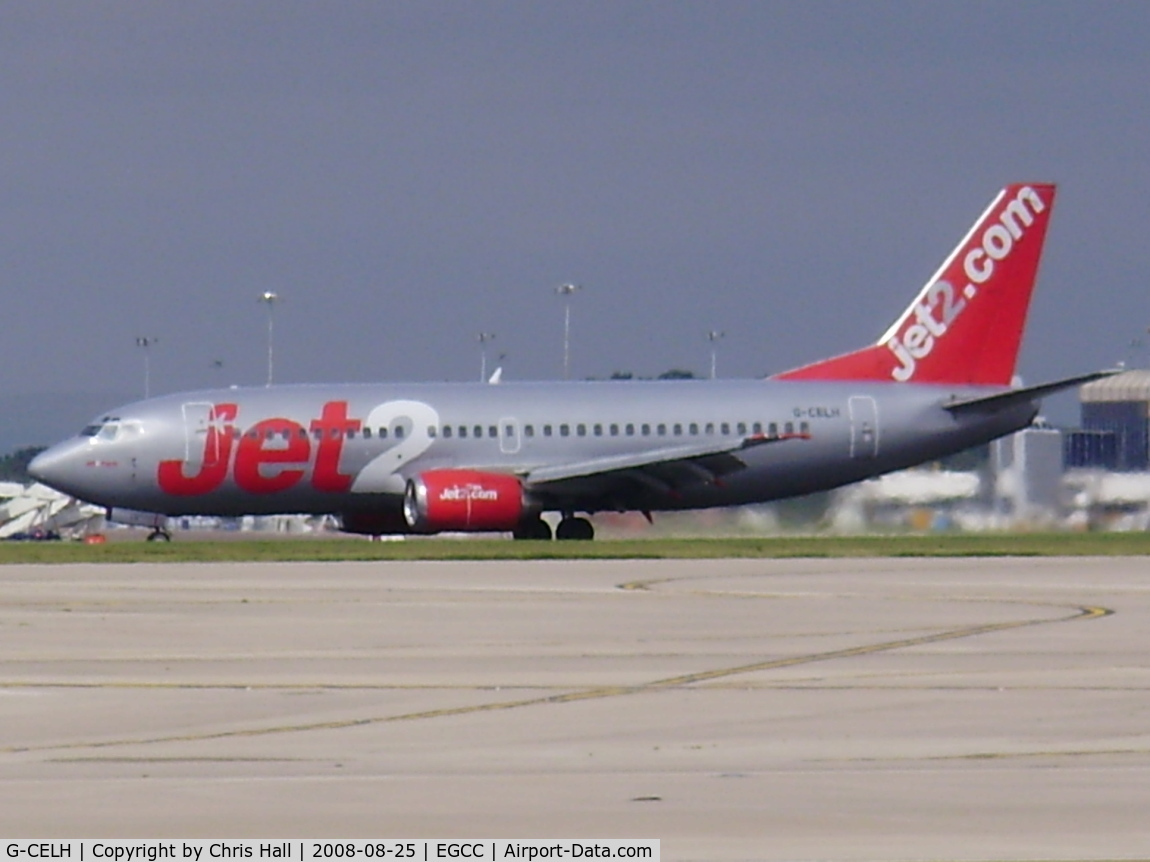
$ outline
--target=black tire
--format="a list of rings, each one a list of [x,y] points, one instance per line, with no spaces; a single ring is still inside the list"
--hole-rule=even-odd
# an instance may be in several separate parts
[[[513,538],[519,540],[549,541],[553,538],[551,529],[549,524],[541,518],[535,518],[520,523],[513,531]]]
[[[594,538],[594,528],[590,521],[585,518],[577,517],[563,518],[556,531],[556,539],[563,540],[589,541]]]

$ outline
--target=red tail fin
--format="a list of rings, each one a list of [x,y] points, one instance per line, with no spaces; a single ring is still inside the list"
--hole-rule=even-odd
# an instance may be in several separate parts
[[[1054,184],[1012,184],[1003,189],[903,314],[873,346],[774,375],[775,379],[808,380],[869,380],[926,383],[1009,384],[1013,374],[1055,194]]]

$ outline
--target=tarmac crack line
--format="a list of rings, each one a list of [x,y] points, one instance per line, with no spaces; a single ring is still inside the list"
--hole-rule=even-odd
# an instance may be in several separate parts
[[[663,678],[633,685],[601,686],[558,694],[398,714],[192,734],[176,734],[143,738],[68,743],[38,746],[11,746],[0,748],[6,754],[103,748],[185,742],[198,742],[328,730],[341,730],[380,724],[435,719],[555,704],[562,704],[662,691],[735,676],[868,655],[1034,626],[1100,618],[1114,614],[1114,610],[1093,606],[1074,606],[1074,614],[1054,618],[1034,618],[961,627],[925,635],[808,654],[773,659]]]

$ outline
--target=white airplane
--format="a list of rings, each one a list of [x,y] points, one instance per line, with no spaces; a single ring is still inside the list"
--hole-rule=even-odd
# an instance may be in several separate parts
[[[890,328],[871,346],[759,380],[297,385],[190,392],[141,401],[111,411],[35,459],[28,470],[42,482],[131,520],[130,510],[167,515],[335,514],[346,531],[365,534],[503,531],[524,539],[551,539],[543,513],[559,512],[557,539],[590,539],[594,529],[583,515],[606,511],[659,511],[742,505],[811,493],[933,460],[1028,426],[1043,396],[1108,374],[1100,371],[1021,390],[1010,387],[1055,194],[1053,184],[1019,184],[1005,186]]]

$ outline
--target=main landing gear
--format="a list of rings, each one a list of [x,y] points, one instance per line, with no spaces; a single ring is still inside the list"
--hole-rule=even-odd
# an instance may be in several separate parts
[[[513,538],[517,540],[528,540],[549,541],[553,538],[550,525],[540,517],[537,516],[519,523],[512,532]]]
[[[556,528],[554,538],[558,540],[591,540],[594,536],[594,527],[588,519],[569,515],[565,515]],[[548,541],[552,540],[552,530],[548,523],[538,516],[520,523],[512,532],[513,538],[519,540],[527,540]]]
[[[568,516],[564,516],[557,527],[556,532],[556,540],[592,540],[594,536],[594,528],[590,521],[585,518]]]
[[[147,536],[146,541],[151,542],[155,542],[159,541],[166,542],[171,542],[171,534],[166,530],[160,527],[155,527],[151,533]]]

